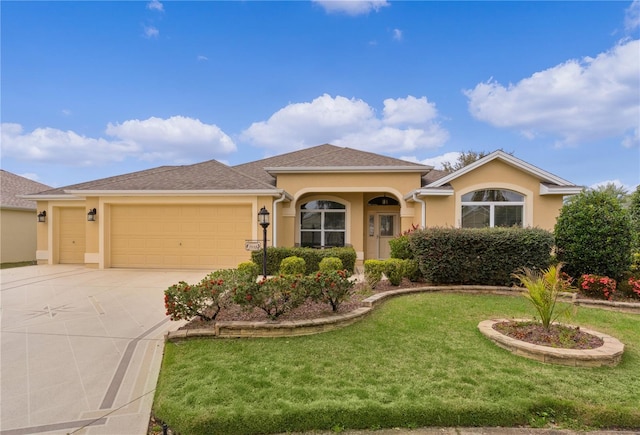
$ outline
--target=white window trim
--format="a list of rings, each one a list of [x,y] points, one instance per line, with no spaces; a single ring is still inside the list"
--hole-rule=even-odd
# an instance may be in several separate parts
[[[486,190],[490,189],[497,190],[508,190],[513,191],[524,196],[524,202],[506,202],[501,204],[508,205],[523,205],[523,218],[522,227],[525,228],[533,225],[533,192],[519,185],[507,183],[482,183],[466,187],[455,193],[455,220],[457,228],[462,228],[462,204],[463,206],[462,196],[468,193],[480,190]],[[485,202],[473,202],[473,205],[485,205]],[[472,203],[464,201],[464,205],[471,205]],[[494,215],[492,209],[491,218],[492,224]]]
[[[301,234],[303,230],[301,226],[301,215],[302,211],[301,206],[309,202],[323,200],[332,201],[344,205],[345,207],[344,211],[345,215],[345,225],[344,234],[345,246],[350,244],[350,217],[351,203],[341,198],[330,195],[315,195],[305,198],[296,205],[296,226],[297,230],[295,236],[295,243],[299,246],[301,246]],[[324,233],[324,227],[319,230],[304,230],[307,231],[316,231]],[[321,211],[340,211],[335,209],[334,210],[329,209]],[[336,232],[341,230],[329,230]],[[312,209],[307,211],[313,211]]]

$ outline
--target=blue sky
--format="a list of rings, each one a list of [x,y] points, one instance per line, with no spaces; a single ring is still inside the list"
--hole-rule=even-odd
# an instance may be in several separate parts
[[[572,182],[591,187],[609,181],[633,190],[640,182],[640,1],[573,2],[303,1],[274,2],[236,1],[17,2],[1,1],[1,168],[56,187],[163,165],[187,164],[214,159],[233,165],[327,142],[437,166],[444,160],[454,160],[459,151],[492,151],[499,148]]]

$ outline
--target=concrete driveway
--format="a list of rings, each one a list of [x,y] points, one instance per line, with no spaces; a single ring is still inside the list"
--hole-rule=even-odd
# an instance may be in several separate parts
[[[107,434],[114,435],[145,434],[162,356],[164,332],[181,326],[166,317],[163,302],[163,290],[181,280],[195,284],[210,271],[125,270],[121,269],[95,270],[80,266],[50,265],[0,270],[0,341],[0,435],[45,433],[68,434]]]

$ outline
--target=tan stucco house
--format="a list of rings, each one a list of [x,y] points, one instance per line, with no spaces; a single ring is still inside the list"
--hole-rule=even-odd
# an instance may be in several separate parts
[[[20,195],[43,191],[51,187],[1,169],[0,170],[0,263],[16,263],[36,260],[36,203],[25,199]]]
[[[580,187],[501,151],[497,151],[454,173],[444,173],[427,166],[372,153],[327,144],[230,167],[214,160],[186,166],[166,166],[50,190],[27,196],[37,202],[37,210],[46,212],[46,222],[38,224],[38,263],[77,263],[99,268],[227,268],[249,259],[251,242],[262,239],[262,229],[258,222],[258,212],[264,206],[269,212],[268,246],[353,246],[360,260],[389,257],[388,240],[413,227],[444,226],[456,227],[517,226],[552,229],[565,195],[580,193]]]

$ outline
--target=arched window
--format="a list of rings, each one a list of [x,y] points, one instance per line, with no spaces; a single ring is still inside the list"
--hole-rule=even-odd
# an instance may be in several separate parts
[[[346,222],[346,206],[335,201],[321,200],[307,202],[300,207],[300,244],[304,247],[340,247],[345,246]]]
[[[485,190],[478,190],[462,195],[461,199],[462,209],[462,228],[468,228],[499,227],[523,226],[524,195],[518,193],[513,191],[501,189],[487,189]]]

